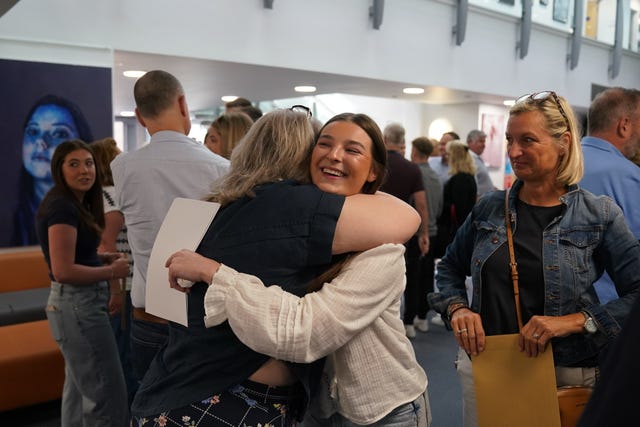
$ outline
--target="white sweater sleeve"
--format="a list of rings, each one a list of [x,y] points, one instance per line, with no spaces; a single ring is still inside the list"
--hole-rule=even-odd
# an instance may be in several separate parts
[[[205,323],[209,328],[228,320],[234,332],[244,344],[256,351],[278,359],[296,362],[310,362],[326,356],[342,346],[378,318],[385,309],[397,299],[404,290],[405,276],[404,245],[386,244],[356,255],[331,283],[324,284],[322,289],[301,298],[286,292],[277,286],[265,287],[261,281],[254,276],[242,274],[222,264],[205,296]]]

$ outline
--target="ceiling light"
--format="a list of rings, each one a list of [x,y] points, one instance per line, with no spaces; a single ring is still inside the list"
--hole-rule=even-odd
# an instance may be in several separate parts
[[[236,101],[234,100],[238,99],[238,96],[232,95],[226,95],[221,97],[221,100],[226,103],[229,102]]]
[[[426,91],[422,88],[414,87],[408,87],[403,89],[403,93],[407,94],[411,94],[416,95],[422,94]]]
[[[126,77],[134,78],[138,78],[146,74],[146,71],[136,70],[128,70],[123,72],[123,75]]]
[[[503,101],[503,104],[508,107],[510,107],[514,105],[515,105],[515,100],[507,100]]]
[[[135,116],[135,112],[133,111],[121,111],[120,114],[120,116],[125,117],[133,117]]]
[[[315,86],[307,86],[301,85],[303,86],[295,86],[294,89],[296,92],[309,93],[315,92],[317,90]]]

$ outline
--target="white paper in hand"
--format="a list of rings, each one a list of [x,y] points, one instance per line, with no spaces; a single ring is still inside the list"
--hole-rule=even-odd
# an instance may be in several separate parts
[[[188,326],[187,301],[186,294],[170,287],[168,279],[168,270],[165,266],[166,260],[175,252],[182,249],[196,250],[221,205],[217,203],[181,198],[176,198],[168,211],[156,237],[149,261],[147,273],[145,310],[149,313],[168,320]]]

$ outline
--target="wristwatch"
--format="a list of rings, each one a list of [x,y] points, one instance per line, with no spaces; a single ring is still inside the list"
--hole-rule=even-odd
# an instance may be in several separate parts
[[[585,321],[583,325],[584,330],[589,334],[595,334],[598,330],[598,328],[595,321],[588,312],[584,311],[580,312],[585,316]]]

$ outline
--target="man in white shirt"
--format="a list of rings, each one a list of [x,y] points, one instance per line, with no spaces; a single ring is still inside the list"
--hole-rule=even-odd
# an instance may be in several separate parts
[[[149,144],[135,151],[119,155],[111,164],[114,179],[116,200],[124,215],[134,262],[134,268],[131,293],[133,307],[133,319],[131,333],[131,359],[134,375],[141,380],[156,352],[164,343],[168,334],[168,321],[145,312],[146,276],[149,258],[158,230],[174,198],[179,197],[202,199],[210,194],[214,183],[228,171],[229,162],[187,136],[191,127],[189,112],[182,86],[174,76],[164,71],[154,70],[139,78],[134,87],[134,96],[136,103],[136,116],[140,124],[147,129],[152,138]]]
[[[476,166],[476,172],[475,177],[477,185],[477,193],[479,198],[485,193],[496,189],[491,179],[487,168],[482,158],[480,157],[484,151],[486,146],[486,133],[480,130],[472,130],[467,137],[467,143]]]
[[[449,141],[454,140],[459,140],[460,138],[456,132],[450,131],[443,134],[437,146],[439,156],[429,158],[429,165],[437,174],[443,187],[450,177],[449,174],[448,155],[446,151],[446,146]]]

